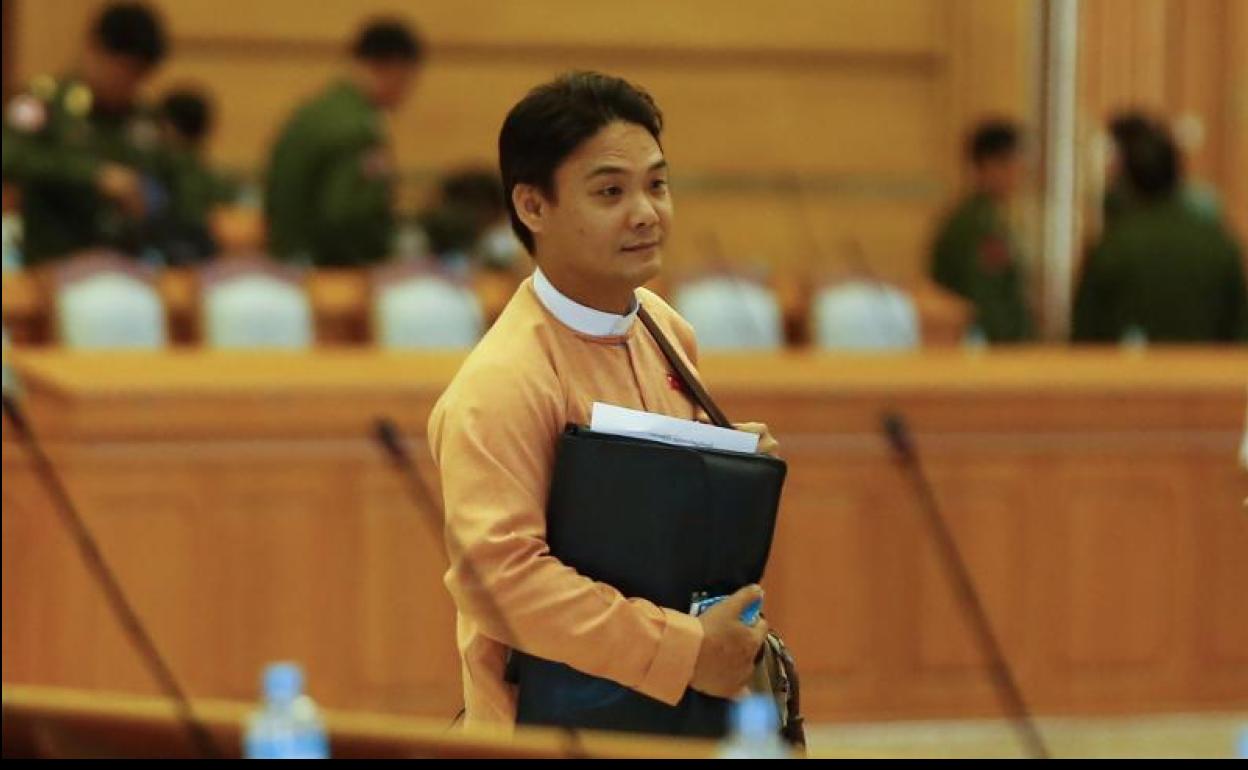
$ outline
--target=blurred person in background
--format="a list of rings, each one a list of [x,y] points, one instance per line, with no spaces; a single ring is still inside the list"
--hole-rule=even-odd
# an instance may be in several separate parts
[[[279,259],[324,267],[358,266],[378,263],[391,254],[395,232],[393,191],[395,172],[392,150],[384,128],[384,113],[399,108],[409,92],[423,60],[423,44],[413,29],[399,20],[379,20],[368,23],[359,33],[351,48],[352,62],[349,72],[296,110],[280,132],[268,165],[265,208],[270,252]]]
[[[482,169],[465,169],[453,173],[444,180],[442,186],[442,199],[445,204],[465,212],[472,223],[473,231],[472,253],[477,263],[488,269],[509,270],[517,266],[528,267],[528,260],[524,259],[523,246],[512,231],[503,195],[502,182],[496,173]]]
[[[139,100],[139,89],[166,56],[168,46],[161,20],[146,6],[136,3],[119,3],[107,6],[92,23],[79,68],[62,78],[40,74],[6,106],[3,134],[3,179],[19,188],[24,242],[22,248],[25,265],[36,265],[72,251],[101,245],[137,253],[146,242],[148,221],[164,212],[168,193],[162,180],[163,166],[160,131],[154,111]]]
[[[503,196],[501,181],[497,174],[484,169],[465,168],[450,173],[441,180],[436,202],[418,214],[417,220],[427,236],[429,251],[453,269],[465,271],[472,267],[509,272],[519,265],[528,268],[527,261],[519,259],[523,248],[511,229]]]
[[[211,229],[212,213],[219,207],[233,204],[239,193],[239,184],[210,167],[205,157],[205,147],[212,130],[214,119],[213,106],[208,96],[197,89],[183,88],[166,93],[160,103],[161,128],[168,151],[168,178],[171,197],[161,241],[161,247],[168,265],[186,265],[202,262],[215,255],[218,245]]]
[[[1019,127],[1011,121],[991,120],[978,124],[967,142],[966,153],[973,172],[972,190],[951,212],[940,227],[931,249],[929,272],[936,283],[970,302],[975,310],[971,324],[988,342],[1005,343],[1026,341],[1032,337],[1032,324],[1025,296],[1025,283],[1017,239],[1007,219],[1008,206],[1020,187],[1024,171]]]
[[[1248,340],[1248,296],[1240,247],[1220,221],[1186,203],[1182,195],[1183,171],[1178,148],[1163,127],[1153,123],[1125,133],[1120,141],[1121,202],[1086,259],[1074,302],[1073,336],[1076,341],[1112,342],[1130,339],[1170,342],[1231,342]]]
[[[1170,134],[1163,121],[1141,110],[1132,109],[1119,112],[1112,117],[1109,124],[1109,134],[1112,145],[1103,204],[1103,222],[1108,224],[1129,207],[1134,199],[1130,182],[1127,177],[1124,159],[1130,145],[1139,137],[1155,133],[1171,141]],[[1213,220],[1221,220],[1221,205],[1215,190],[1207,185],[1185,178],[1180,181],[1179,191],[1180,201],[1193,212]],[[1182,164],[1182,153],[1176,142],[1176,148],[1180,153],[1180,164]]]

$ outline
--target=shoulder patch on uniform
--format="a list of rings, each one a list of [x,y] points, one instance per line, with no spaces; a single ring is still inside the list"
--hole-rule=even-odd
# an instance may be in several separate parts
[[[48,112],[45,103],[38,98],[31,94],[21,94],[11,101],[6,111],[6,122],[16,130],[26,133],[35,133],[43,129],[47,122]]]
[[[1005,238],[999,235],[994,234],[984,237],[979,244],[979,256],[981,268],[987,273],[994,274],[1002,272],[1009,266],[1011,259],[1009,246]]]
[[[90,89],[84,84],[78,83],[71,86],[65,95],[65,107],[70,114],[77,118],[85,117],[91,110],[93,102],[93,95]]]
[[[53,76],[46,74],[42,74],[32,78],[29,88],[30,92],[36,97],[45,101],[51,100],[55,95],[58,85],[57,81]]]
[[[361,171],[366,178],[373,179],[382,178],[393,175],[394,165],[388,146],[379,144],[366,151],[361,156]]]

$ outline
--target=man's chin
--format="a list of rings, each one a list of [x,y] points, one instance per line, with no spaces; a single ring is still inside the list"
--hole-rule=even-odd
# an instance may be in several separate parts
[[[629,274],[629,278],[634,288],[643,286],[660,275],[662,267],[662,253],[659,249],[643,261],[631,267]]]

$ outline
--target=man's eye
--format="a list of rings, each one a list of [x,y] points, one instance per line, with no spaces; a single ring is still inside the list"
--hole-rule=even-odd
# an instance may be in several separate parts
[[[656,191],[665,190],[668,185],[668,181],[665,179],[655,179],[651,184],[651,188]]]
[[[599,195],[606,197],[617,197],[622,193],[622,189],[618,186],[610,186],[603,188],[599,191]]]

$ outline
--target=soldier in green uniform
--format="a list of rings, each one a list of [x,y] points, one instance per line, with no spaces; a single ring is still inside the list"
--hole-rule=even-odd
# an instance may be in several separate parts
[[[205,95],[194,89],[181,89],[166,93],[159,102],[163,136],[167,149],[170,202],[161,232],[161,249],[168,264],[185,265],[204,261],[215,254],[216,245],[211,232],[210,217],[215,208],[234,203],[240,193],[240,184],[210,166],[204,157],[204,145],[210,133],[213,119],[211,103]]]
[[[952,212],[943,223],[933,244],[929,267],[931,276],[938,284],[968,300],[974,307],[974,325],[989,342],[1020,342],[1032,337],[1032,325],[1025,298],[1024,279],[1015,237],[1006,219],[1005,210],[1020,183],[1023,167],[1019,144],[1019,130],[1014,124],[1004,121],[987,121],[976,128],[968,141],[967,152],[974,174],[973,190]]]
[[[377,263],[390,253],[394,224],[392,195],[394,171],[390,148],[384,131],[382,111],[397,109],[408,91],[422,58],[422,45],[409,27],[397,21],[375,21],[364,28],[353,45],[351,73],[296,110],[279,135],[267,172],[266,214],[271,254],[281,259],[320,266],[350,266]]]
[[[142,248],[147,220],[165,205],[159,129],[153,113],[136,100],[139,87],[166,54],[166,39],[158,18],[141,4],[123,3],[107,7],[93,24],[79,72],[66,78],[39,76],[7,106],[3,132],[3,180],[20,188],[23,221],[25,264],[34,265],[79,249],[104,245],[134,252]]]
[[[1241,251],[1223,224],[1186,204],[1181,196],[1181,164],[1175,144],[1162,130],[1134,134],[1122,141],[1123,206],[1107,224],[1103,235],[1087,256],[1076,295],[1072,334],[1076,341],[1114,342],[1141,338],[1165,342],[1231,342],[1248,340],[1248,294]]]
[[[1130,144],[1138,137],[1148,134],[1155,134],[1165,141],[1173,141],[1163,121],[1140,111],[1130,110],[1117,113],[1109,122],[1109,134],[1113,143],[1106,188],[1103,199],[1103,225],[1107,226],[1132,203],[1135,197],[1132,193],[1130,183],[1127,178],[1123,160]],[[1189,178],[1179,185],[1179,196],[1181,203],[1195,213],[1216,221],[1222,218],[1221,205],[1216,192],[1206,184],[1192,182]]]

